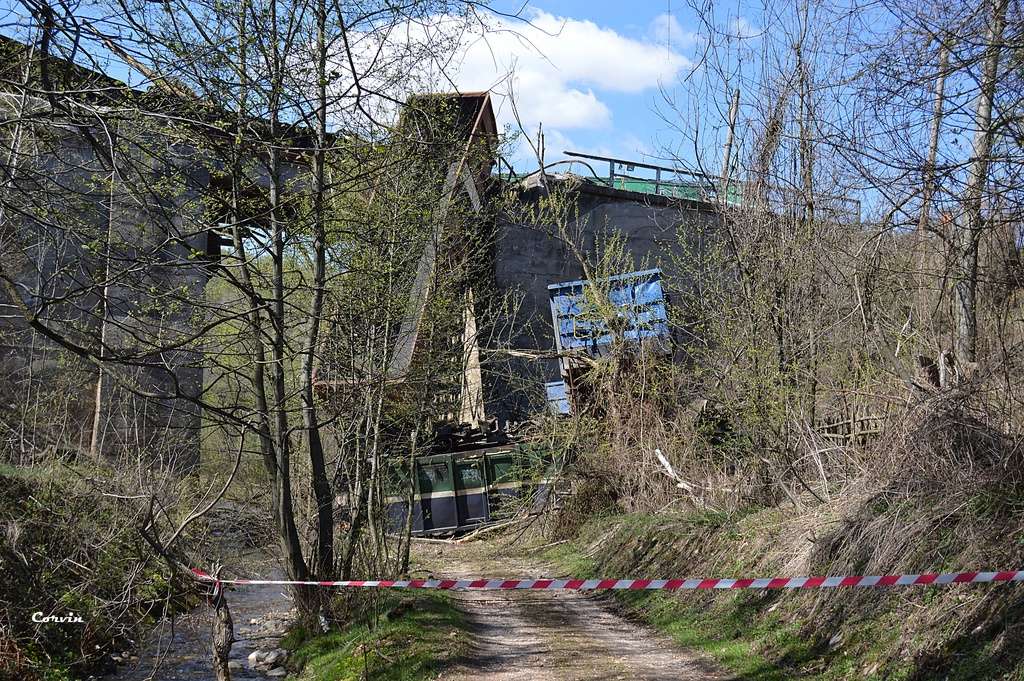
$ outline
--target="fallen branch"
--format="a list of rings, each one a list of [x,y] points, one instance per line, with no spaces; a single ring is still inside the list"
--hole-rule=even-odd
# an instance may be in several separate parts
[[[411,537],[411,541],[417,542],[428,543],[439,543],[450,544],[457,543],[455,539],[436,538],[422,537],[417,537],[413,536],[415,537]]]
[[[556,541],[547,543],[533,548],[533,550],[538,551],[549,548],[566,543],[571,540],[567,539],[563,539]]]
[[[467,542],[481,535],[485,534],[514,525],[518,524],[530,519],[529,517],[510,520],[480,528],[463,537],[453,541],[453,543],[459,544]]]

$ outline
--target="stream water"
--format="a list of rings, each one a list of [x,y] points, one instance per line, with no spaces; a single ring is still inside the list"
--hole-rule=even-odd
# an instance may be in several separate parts
[[[147,635],[113,675],[105,677],[103,681],[209,681],[214,678],[211,649],[213,609],[205,604],[188,613],[159,623]],[[291,601],[280,586],[242,586],[227,590],[227,600],[232,616],[235,641],[230,653],[232,681],[254,681],[267,679],[267,672],[250,669],[247,663],[248,654],[256,650],[275,648],[286,630],[290,615]],[[249,551],[237,556],[233,563],[247,566],[246,578],[282,579],[282,574],[270,557],[258,551]]]

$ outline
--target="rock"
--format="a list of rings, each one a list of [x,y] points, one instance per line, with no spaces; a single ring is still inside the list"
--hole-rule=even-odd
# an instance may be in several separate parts
[[[264,651],[257,650],[250,653],[247,659],[248,665],[250,668],[254,668],[261,664],[264,658]]]
[[[281,667],[277,667],[268,671],[266,675],[269,677],[283,677],[287,675],[287,670]]]
[[[239,660],[230,660],[228,664],[228,668],[235,671],[243,669],[243,663]]]
[[[267,653],[263,660],[264,664],[271,667],[276,665],[280,662],[283,662],[283,658],[287,657],[287,653],[282,649],[274,649]]]
[[[252,625],[257,625],[259,622],[259,620],[255,618],[251,618],[249,621],[249,624]]]

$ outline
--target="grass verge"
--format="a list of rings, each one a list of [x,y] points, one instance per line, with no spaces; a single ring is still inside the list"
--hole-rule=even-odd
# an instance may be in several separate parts
[[[608,596],[625,615],[650,626],[668,636],[681,646],[702,651],[742,678],[760,681],[782,681],[793,677],[793,670],[776,664],[757,650],[758,628],[750,617],[743,617],[742,608],[733,608],[730,613],[715,612],[662,592],[611,591]],[[568,543],[553,548],[546,553],[547,558],[575,577],[582,578],[597,578],[600,566],[586,555],[579,543]],[[795,657],[800,657],[799,643],[793,640]]]
[[[805,592],[750,591],[730,592],[611,592],[610,598],[625,615],[659,630],[680,645],[702,651],[740,678],[754,681],[867,679],[901,681],[989,679],[1024,680],[1024,656],[1017,645],[1020,618],[1024,610],[1024,596],[1015,585],[969,587],[929,587],[898,590],[837,590]],[[573,541],[548,550],[545,557],[576,578],[662,578],[700,575],[725,576],[783,574],[794,548],[774,531],[779,519],[758,513],[739,518],[691,514],[672,517],[608,516],[592,519]]]
[[[366,679],[404,681],[416,681],[434,678],[443,669],[455,663],[469,651],[469,635],[463,617],[446,593],[420,592],[402,596],[385,591],[358,609],[363,616],[341,629],[314,636],[295,629],[281,644],[291,651],[290,665],[295,671],[293,676],[301,681],[341,681]]]

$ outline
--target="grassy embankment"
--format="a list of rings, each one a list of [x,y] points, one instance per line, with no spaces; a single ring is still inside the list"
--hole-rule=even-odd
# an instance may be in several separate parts
[[[340,681],[368,679],[406,681],[435,678],[438,672],[459,660],[468,651],[469,639],[463,617],[455,608],[448,595],[442,592],[416,592],[406,595],[384,591],[367,599],[356,607],[349,605],[350,612],[361,612],[363,616],[352,621],[344,628],[312,637],[299,630],[293,631],[282,643],[292,651],[289,666],[295,670],[292,677],[304,681]]]
[[[131,522],[131,500],[103,495],[96,490],[87,471],[56,465],[30,469],[5,466],[0,469],[0,564],[0,678],[62,681],[114,670],[109,653],[129,649],[135,633],[163,611],[169,603],[185,606],[169,593],[169,587]],[[44,616],[78,616],[80,623],[33,623],[34,612]]]
[[[697,592],[614,592],[613,598],[627,614],[667,634],[680,645],[701,649],[742,678],[769,681],[788,679],[1024,679],[1024,647],[1021,640],[1024,627],[1024,585],[983,585],[975,586],[789,591]],[[977,537],[956,532],[964,517],[927,533],[908,504],[897,510],[874,505],[874,516],[845,515],[835,506],[822,507],[812,514],[772,509],[733,515],[702,513],[674,516],[621,515],[592,518],[573,541],[550,550],[548,556],[568,574],[581,577],[664,578],[683,576],[736,577],[817,574],[878,574],[869,568],[879,567],[876,529],[895,522],[914,537],[897,557],[913,568],[934,559],[933,570],[976,569],[985,556],[1003,566],[1008,543],[1020,555],[1021,532],[988,536],[988,547],[977,544]]]

